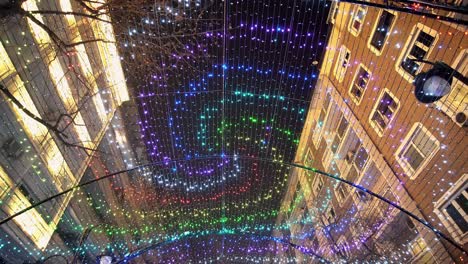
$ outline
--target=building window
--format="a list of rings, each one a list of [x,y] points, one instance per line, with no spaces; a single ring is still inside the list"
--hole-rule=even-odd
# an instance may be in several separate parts
[[[354,196],[356,204],[357,203],[365,203],[371,200],[371,196],[369,195],[365,192],[361,190],[357,189],[356,189],[354,193],[355,197]]]
[[[330,225],[330,224],[334,223],[336,215],[332,204],[330,203],[329,207],[328,207],[323,216],[323,221],[326,226]]]
[[[338,125],[336,129],[335,137],[334,138],[331,147],[331,151],[336,154],[337,150],[338,150],[341,143],[349,126],[349,123],[343,115],[342,116]]]
[[[4,47],[2,43],[0,43],[0,80],[4,80],[9,76],[16,71],[10,59],[9,58],[8,54]]]
[[[379,55],[381,54],[384,48],[390,34],[395,23],[396,17],[396,12],[391,11],[387,10],[382,10],[379,15],[379,19],[374,26],[373,32],[369,40],[368,45],[371,51]]]
[[[325,177],[321,175],[316,173],[315,176],[314,190],[317,196],[319,192],[320,192],[324,185],[324,182],[323,177]]]
[[[454,77],[451,86],[452,88],[449,94],[442,99],[436,102],[437,106],[448,115],[449,115],[456,124],[463,127],[467,123],[466,119],[468,116],[468,86],[460,80]],[[451,67],[455,69],[459,72],[464,76],[468,76],[468,67],[465,66],[468,65],[468,49],[464,49],[455,60]]]
[[[419,234],[408,246],[409,251],[413,257],[414,258],[418,257],[419,256],[425,252],[427,250],[427,246],[423,238]]]
[[[8,194],[11,188],[12,183],[10,179],[6,173],[0,165],[0,202],[2,202],[3,198]]]
[[[346,238],[343,236],[342,236],[338,239],[337,246],[338,250],[340,254],[346,258],[350,258],[351,256],[351,248],[347,242],[346,243]]]
[[[335,190],[335,195],[337,199],[340,204],[343,203],[347,196],[348,196],[349,192],[347,185],[341,182],[341,184],[340,182]]]
[[[346,178],[345,177],[346,180],[354,182],[359,179],[359,175],[366,165],[369,158],[369,154],[360,141],[357,141],[354,147],[350,149],[350,150],[346,156],[345,159],[350,165]]]
[[[316,147],[318,146],[319,141],[321,133],[326,121],[327,115],[331,101],[331,96],[328,92],[325,97],[325,100],[320,111],[316,126],[314,130],[313,137],[313,142]]]
[[[420,123],[416,123],[412,128],[403,141],[403,142],[396,152],[396,156],[397,160],[407,175],[412,179],[416,178],[416,177],[421,170],[431,159],[440,148],[440,142]]]
[[[439,218],[455,240],[461,244],[464,244],[468,242],[468,175],[466,172],[447,192],[446,194],[439,199],[435,206],[435,211]]]
[[[370,117],[370,123],[379,136],[383,135],[384,131],[388,126],[395,116],[399,108],[399,102],[395,96],[387,89],[384,89],[372,111]]]
[[[427,58],[438,39],[438,35],[437,31],[430,28],[422,24],[418,23],[414,28],[411,34],[406,43],[402,53],[397,61],[396,66],[396,70],[406,79],[411,82],[413,81],[415,76],[419,73],[422,67],[422,62],[410,61],[414,59],[423,60]]]
[[[311,149],[309,148],[307,148],[307,150],[306,154],[304,158],[304,165],[308,167],[311,167],[313,163],[314,159],[314,157]]]
[[[334,75],[339,82],[342,82],[344,78],[346,71],[350,64],[350,57],[351,53],[349,49],[348,49],[343,45],[342,45],[338,56],[334,71]]]
[[[351,98],[355,103],[359,105],[368,85],[371,76],[371,72],[361,63],[355,75],[349,91]]]
[[[328,19],[329,23],[334,24],[335,24],[336,19],[339,12],[339,7],[340,3],[338,2],[332,2],[332,4],[330,10],[332,11],[330,11]]]
[[[362,27],[367,11],[367,7],[363,6],[356,6],[353,13],[348,26],[348,31],[355,36],[358,36],[362,29]]]
[[[300,183],[299,181],[296,186],[296,189],[293,196],[291,201],[289,211],[288,209],[289,216],[289,218],[301,200],[302,199],[302,195]]]

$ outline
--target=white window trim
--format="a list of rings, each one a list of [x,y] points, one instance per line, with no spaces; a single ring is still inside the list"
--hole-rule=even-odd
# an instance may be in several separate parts
[[[338,183],[334,189],[334,194],[336,198],[340,205],[342,205],[344,201],[346,201],[351,193],[352,193],[352,190],[349,189],[346,183],[341,182],[339,183]],[[342,199],[339,195],[339,191],[338,189],[339,187],[343,188],[345,190],[345,194],[343,198]]]
[[[305,157],[304,155],[304,159],[303,161],[304,165],[308,167],[312,166],[312,164],[308,164],[308,162],[307,162],[309,159],[313,161],[315,158],[312,152],[312,149],[309,147],[308,146],[306,153]]]
[[[378,172],[378,177],[382,177],[383,175],[380,169],[378,168],[377,163],[370,155],[367,162],[365,166],[360,174],[358,179],[356,181],[357,184],[361,185],[362,178],[363,178],[365,174],[369,173],[369,171],[372,167],[371,166],[372,163],[374,167]],[[372,188],[377,185],[378,181],[377,179],[373,186],[369,187]],[[365,186],[364,188],[366,188]],[[369,188],[368,186],[367,188]]]
[[[447,96],[436,102],[435,101],[436,106],[446,113],[447,115],[451,117],[454,122],[461,127],[465,124],[456,122],[455,117],[459,112],[463,112],[468,117],[468,98],[465,97],[462,104],[465,104],[457,107],[455,112],[447,103],[451,104],[451,102],[446,102]],[[463,49],[457,57],[452,64],[452,68],[457,70],[465,76],[468,74],[468,67],[463,67],[463,69],[457,69],[457,65],[459,65],[462,59],[468,56],[468,49]],[[456,87],[457,85],[461,85],[462,89],[468,89],[468,86],[458,79],[454,78],[451,86]],[[453,88],[451,92],[456,91]]]
[[[457,242],[461,244],[464,244],[468,242],[468,231],[464,235],[458,227],[445,212],[442,208],[444,208],[458,195],[465,189],[468,184],[468,173],[466,173],[452,186],[451,186],[443,196],[439,198],[434,207],[434,211],[448,231]]]
[[[336,217],[336,211],[333,205],[334,204],[330,202],[325,212],[323,213],[322,218],[323,222],[326,223],[327,226],[334,222],[330,222],[329,219],[330,217],[333,220],[337,220],[335,219]],[[333,210],[335,217],[333,215],[332,217],[331,211]]]
[[[358,100],[355,96],[351,91],[353,87],[355,82],[358,77],[360,70],[360,68],[362,68],[369,73],[369,83],[372,79],[372,72],[362,63],[360,63],[357,68],[350,86],[348,93],[353,102],[357,105],[360,105],[361,102],[363,97],[364,97],[366,90],[367,92],[368,82],[364,90],[360,99]]]
[[[384,9],[379,11],[379,13],[373,27],[367,43],[368,48],[375,54],[379,57],[383,52],[390,37],[392,33],[394,25],[395,25],[398,18],[398,14],[396,11]],[[384,41],[384,43],[380,51],[377,49],[371,44],[373,36],[378,24],[384,10],[394,15],[396,17],[395,18],[392,24]]]
[[[313,187],[313,192],[315,193],[316,197],[323,188],[324,184],[323,176],[316,173],[315,175],[316,179],[314,180]],[[320,190],[318,190],[318,186],[321,184]]]
[[[407,134],[400,145],[395,153],[395,157],[397,161],[408,176],[412,180],[414,180],[424,168],[440,149],[440,142],[428,129],[424,127],[422,123],[416,122],[411,129]],[[413,134],[417,128],[421,129],[422,133],[424,133],[432,139],[436,144],[436,149],[427,157],[425,159],[417,170],[414,172],[410,165],[403,159],[398,156],[403,150],[404,146],[408,144]]]
[[[414,257],[410,260],[413,261],[410,263],[420,263],[416,261],[424,257],[426,252],[430,250],[427,248],[427,244],[423,237],[421,235],[417,235],[407,246],[408,246],[408,250],[411,254]],[[413,253],[413,248],[416,248],[414,247],[418,247],[421,251],[416,254]],[[424,244],[422,248],[421,245],[419,241],[422,241],[423,245]]]
[[[362,174],[367,170],[370,163],[371,158],[370,153],[366,147],[364,147],[364,145],[360,138],[359,139],[360,143],[361,142],[359,147],[356,151],[351,162],[352,163],[347,163],[346,172],[345,176],[346,175],[345,179],[348,179],[348,175],[353,165],[358,173],[358,177],[356,180],[356,182],[362,178]],[[358,170],[360,169],[356,167],[355,161],[356,155],[357,155],[359,150],[362,147],[366,150],[368,157],[365,163],[362,168],[362,170]]]
[[[329,14],[328,18],[327,23],[335,24],[336,21],[335,21],[334,17],[335,13],[339,13],[339,7],[340,3],[336,1],[333,1],[331,5]]]
[[[337,131],[339,127],[341,124],[342,119],[345,119],[347,123],[348,121],[348,126],[347,126],[339,143],[336,150],[336,153],[333,154],[333,153],[331,150],[332,145],[331,147],[330,145],[330,151],[331,151],[332,155],[334,155],[338,156],[338,154],[340,151],[347,137],[350,130],[350,126],[351,126],[350,122],[344,113],[342,113],[342,115],[338,122],[338,124],[335,130],[332,134],[331,139],[332,140],[331,144],[333,144],[333,142],[338,133]]]
[[[388,89],[384,88],[380,94],[378,98],[378,99],[374,105],[372,110],[370,113],[368,121],[373,129],[377,133],[379,137],[382,137],[386,130],[391,124],[398,112],[400,108],[400,102],[398,98]],[[394,113],[393,114],[386,127],[383,129],[377,124],[372,119],[372,118],[374,114],[377,110],[377,108],[381,101],[385,93],[389,94],[395,102],[396,102],[397,106]]]
[[[345,76],[348,69],[351,65],[351,51],[344,45],[342,45],[338,54],[338,57],[335,63],[334,72],[333,72],[335,77],[338,81],[339,83],[343,82]],[[342,66],[346,55],[346,53],[350,53],[349,58],[344,69],[343,68]]]
[[[321,142],[321,136],[323,132],[325,126],[328,120],[329,114],[329,113],[331,110],[331,106],[332,106],[334,102],[332,97],[330,93],[326,92],[328,93],[325,93],[325,101],[327,96],[331,97],[330,98],[330,102],[328,106],[325,110],[326,113],[324,118],[323,123],[320,127],[320,125],[318,121],[319,115],[318,118],[317,116],[316,128],[314,129],[314,133],[312,137],[314,145],[315,145],[317,149],[318,149]],[[322,110],[323,108],[323,102],[322,104],[322,108],[321,106],[320,111]],[[320,116],[320,112],[319,113]]]
[[[324,153],[322,157],[322,164],[324,168],[328,167],[329,166],[331,161],[333,157],[333,153],[328,145],[328,143]]]
[[[421,23],[414,26],[412,31],[405,44],[396,62],[395,67],[396,71],[406,80],[411,83],[414,81],[414,77],[403,69],[400,65],[402,61],[407,55],[411,50],[411,48],[416,41],[419,32],[423,31],[428,34],[434,37],[434,41],[427,51],[425,58],[429,57],[434,47],[438,40],[439,35],[437,31]],[[421,65],[416,73],[419,73],[422,69],[424,65]]]
[[[364,25],[365,18],[367,14],[367,8],[366,6],[358,5],[354,8],[352,15],[350,16],[350,20],[348,26],[348,31],[353,35],[357,37],[360,33],[362,30],[362,28]],[[359,12],[359,10],[361,10],[364,12],[364,16],[360,22],[361,22],[361,27],[357,31],[353,26],[354,22],[360,19],[357,19],[357,15]]]

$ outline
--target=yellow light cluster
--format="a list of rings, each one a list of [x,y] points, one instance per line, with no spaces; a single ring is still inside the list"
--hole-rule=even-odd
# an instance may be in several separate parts
[[[85,45],[81,44],[74,47],[76,51],[78,59],[80,63],[81,68],[85,76],[86,81],[92,90],[91,92],[93,95],[92,99],[98,113],[98,115],[102,123],[104,123],[107,117],[104,105],[96,83],[92,68],[86,50]],[[65,15],[68,26],[72,33],[72,43],[78,43],[83,41],[79,32],[75,17],[72,15]],[[73,12],[70,0],[59,0],[60,7],[63,12]]]
[[[42,52],[47,54],[47,62],[52,80],[61,99],[64,103],[66,109],[71,112],[76,111],[76,105],[74,99],[73,94],[67,81],[65,73],[57,57],[56,53],[50,45],[45,45]],[[82,125],[74,126],[80,140],[85,147],[94,148],[94,144],[91,139],[84,123],[81,113],[78,112],[74,119],[76,123]],[[46,32],[30,19],[28,19],[28,24],[37,43],[51,43],[51,38]],[[36,2],[34,0],[30,0],[23,3],[23,8],[26,10],[38,10]],[[42,16],[38,14],[34,14],[35,18],[43,23],[43,20]]]
[[[48,225],[36,209],[32,209],[14,218],[13,220],[34,243],[38,248],[43,249],[46,247],[54,231],[52,227]],[[20,211],[27,207],[31,206],[31,204],[25,195],[16,187],[13,192],[6,198],[6,193],[0,193],[0,198],[3,202],[3,208],[8,215],[11,215]],[[12,181],[0,165],[0,190],[10,189],[15,185]]]
[[[104,70],[107,76],[108,84],[111,88],[119,106],[124,101],[129,101],[129,95],[120,61],[120,57],[118,54],[116,45],[112,43],[97,42],[97,44],[102,62],[104,66]],[[96,39],[103,39],[110,42],[115,42],[115,35],[111,24],[102,21],[92,20],[90,22]],[[91,4],[93,8],[98,8],[106,2],[103,0],[92,2]],[[110,17],[106,14],[100,16],[103,20],[110,21]]]
[[[31,140],[40,148],[41,148],[44,154],[43,156],[48,169],[54,178],[55,184],[59,190],[63,190],[60,183],[64,181],[72,183],[74,182],[74,178],[56,143],[48,131],[47,128],[40,124],[15,105],[13,105],[13,110],[17,118],[22,125],[23,129]],[[8,75],[14,74],[12,81],[8,86],[9,89],[14,97],[32,113],[38,117],[41,117],[21,79],[17,74],[13,67],[9,67],[10,71]],[[13,66],[2,44],[0,42],[0,55],[7,64]],[[60,159],[60,164],[56,161]],[[62,179],[65,175],[66,179]],[[65,173],[58,173],[63,171]]]

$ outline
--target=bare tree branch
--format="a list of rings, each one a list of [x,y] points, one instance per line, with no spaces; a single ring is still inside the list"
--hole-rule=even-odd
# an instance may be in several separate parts
[[[64,134],[64,130],[59,130],[58,127],[60,122],[58,122],[64,118],[62,117],[72,117],[68,114],[61,114],[55,125],[52,125],[36,115],[29,110],[17,99],[14,96],[9,90],[2,85],[0,85],[0,90],[4,93],[6,97],[22,111],[27,115],[36,121],[44,126],[56,136],[63,144],[70,147],[74,147],[85,150],[88,155],[91,155],[86,151],[97,152],[102,152],[100,150],[83,146],[75,143],[71,143],[67,141],[68,135]]]
[[[55,10],[35,10],[31,11],[24,11],[33,14],[39,14],[44,15],[42,14],[57,15],[69,15],[80,16],[89,18],[103,22],[107,23],[111,23],[110,21],[100,18],[99,17],[100,14],[96,15],[92,15],[84,13],[78,12],[66,12]]]

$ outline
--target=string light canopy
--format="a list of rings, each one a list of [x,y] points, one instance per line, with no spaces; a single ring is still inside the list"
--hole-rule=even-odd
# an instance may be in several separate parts
[[[352,114],[357,109],[349,99],[339,102],[331,98],[331,87],[319,79],[324,70],[337,76],[336,58],[325,57],[327,51],[345,52],[341,45],[349,36],[332,39],[332,30],[349,28],[357,24],[337,23],[342,18],[372,11],[381,12],[380,6],[348,4],[345,8],[329,1],[277,1],[273,0],[219,1],[186,0],[168,1],[109,1],[102,9],[109,15],[130,98],[114,112],[101,141],[92,155],[81,149],[81,155],[90,157],[89,166],[84,169],[83,176],[77,184],[67,183],[51,197],[28,195],[25,187],[22,196],[1,196],[1,202],[7,204],[22,198],[28,201],[5,213],[1,225],[0,248],[8,262],[16,258],[26,261],[77,263],[130,263],[134,262],[161,263],[350,263],[407,263],[426,248],[418,238],[423,233],[430,233],[456,254],[457,261],[464,258],[464,245],[448,236],[431,214],[428,218],[417,208],[405,209],[406,198],[399,196],[409,179],[402,176],[390,189],[389,176],[379,172],[383,165],[376,162],[372,171],[368,156],[379,155],[359,139],[353,139],[359,148],[340,157],[338,151],[326,169],[316,159],[312,165],[302,166],[301,143],[307,130],[324,129],[331,151],[337,151],[334,140],[340,128],[353,125],[355,130],[342,133],[349,137],[364,129],[357,124],[369,120],[368,113],[379,100],[386,103],[378,109],[392,133],[370,139],[379,144],[388,141],[384,149],[394,153],[400,144],[389,139],[409,131],[408,127],[392,127],[391,114],[395,105],[389,92],[387,98],[375,94],[385,87],[368,86],[362,106],[367,114],[358,121],[341,121],[340,113]],[[369,60],[369,72],[343,73],[344,82],[352,86],[351,75],[357,76],[362,83],[383,80],[389,85],[387,65]],[[23,45],[14,42],[7,48],[20,58],[25,49],[38,53],[42,46],[25,37]],[[322,103],[337,106],[340,111],[327,113],[332,125],[320,117],[315,127],[308,123],[308,115],[313,112],[322,116]],[[437,187],[427,192],[437,197],[452,186],[457,172],[450,170],[446,179],[437,179]],[[438,118],[431,127],[438,138],[455,134],[455,127],[446,131],[447,119]],[[392,45],[399,50],[404,42],[393,43],[384,38],[399,36],[400,27],[384,33],[379,48]],[[430,80],[432,74],[447,74],[439,69],[419,74],[414,84],[418,87],[432,88],[419,82]],[[430,48],[442,50],[460,45],[463,41],[444,32],[451,41]],[[357,66],[371,56],[366,53],[361,62],[343,52],[344,68]],[[346,163],[352,168],[362,170],[360,181],[337,165]],[[46,175],[37,157],[31,158],[35,175]],[[27,217],[44,217],[43,227],[28,225]],[[432,165],[431,173],[445,170],[451,161],[444,158],[442,164]],[[357,22],[369,32],[375,24],[362,18]],[[93,23],[93,18],[83,18],[75,29],[86,35],[81,24]],[[20,220],[29,232],[21,234],[12,231]],[[431,108],[420,117],[426,120],[441,109]],[[107,91],[102,93],[107,109],[113,95]],[[421,17],[408,15],[405,22],[426,21]],[[70,59],[69,69],[82,68],[81,64]],[[442,155],[449,155],[445,143],[438,146]],[[421,98],[417,87],[415,96],[423,103],[436,101]],[[356,47],[371,45],[356,38]],[[372,187],[378,179],[386,183],[377,188]],[[394,64],[397,55],[392,53],[387,59]],[[18,132],[17,136],[28,142],[27,136]],[[18,123],[5,117],[4,124]],[[40,94],[38,89],[32,96],[35,101]],[[87,8],[77,4],[91,2],[77,1],[76,8]],[[54,235],[43,238],[50,228]],[[349,210],[338,210],[352,204]],[[64,209],[58,220],[57,211]],[[359,6],[364,12],[353,11]],[[306,181],[296,180],[303,175]]]

